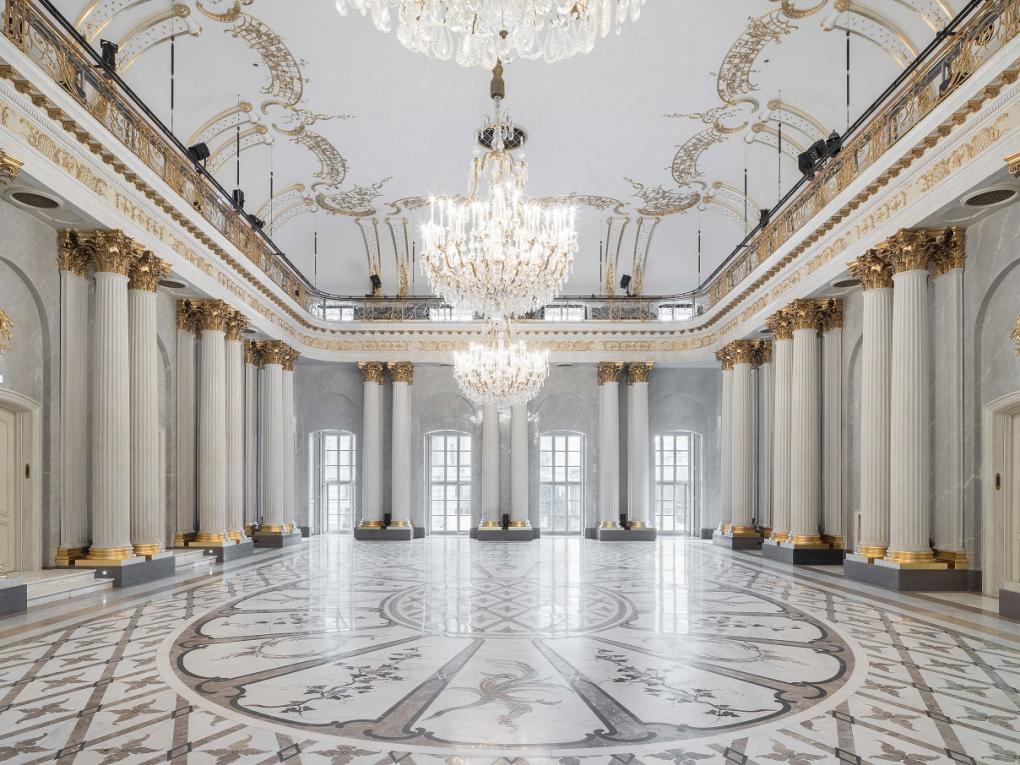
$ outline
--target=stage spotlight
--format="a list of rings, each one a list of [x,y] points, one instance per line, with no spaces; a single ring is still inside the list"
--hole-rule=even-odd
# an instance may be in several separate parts
[[[100,40],[102,65],[107,68],[110,72],[116,72],[117,64],[117,54],[119,50],[119,46],[112,42],[104,39]]]
[[[265,221],[262,219],[254,215],[250,215],[249,218],[254,226],[259,229],[263,229],[265,225]]]
[[[370,280],[372,287],[373,294],[374,293],[380,290],[382,286],[382,282],[380,276],[376,273],[372,273],[370,276]]]
[[[760,228],[765,228],[770,221],[771,215],[771,210],[767,209],[761,209],[759,212],[760,215],[758,224]]]
[[[243,209],[245,201],[245,196],[243,190],[238,188],[233,190],[232,194],[232,198],[235,206],[239,209]]]
[[[201,142],[187,148],[187,152],[190,158],[197,163],[202,162],[210,157],[210,151],[206,143]]]
[[[623,274],[621,278],[620,283],[620,288],[628,291],[631,280],[631,276],[627,274]]]

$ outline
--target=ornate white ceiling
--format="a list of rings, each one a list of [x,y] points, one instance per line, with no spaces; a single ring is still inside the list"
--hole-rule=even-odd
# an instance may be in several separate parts
[[[747,219],[753,225],[760,207],[772,206],[798,175],[796,155],[815,140],[846,127],[845,29],[851,30],[850,121],[885,88],[961,6],[964,0],[728,0],[648,0],[640,20],[598,44],[592,53],[557,63],[518,61],[506,67],[508,110],[529,132],[530,193],[535,197],[575,195],[580,214],[581,247],[567,293],[600,293],[607,274],[642,273],[644,293],[671,293],[693,288],[698,282],[697,241],[701,228],[701,275],[709,274],[744,235],[744,172],[748,186]],[[237,127],[241,128],[240,182],[249,210],[266,220],[275,241],[319,288],[342,295],[368,292],[370,270],[379,269],[386,293],[396,293],[402,269],[415,292],[428,292],[423,278],[407,266],[424,196],[464,192],[475,130],[489,106],[487,73],[411,53],[360,16],[338,17],[332,0],[177,0],[59,0],[55,3],[89,40],[109,39],[120,44],[120,70],[129,84],[187,145],[204,140],[213,152],[208,165],[226,189],[235,188]],[[170,33],[175,35],[175,108],[170,110]],[[312,248],[318,231],[317,274]],[[784,152],[777,151],[780,122]]]

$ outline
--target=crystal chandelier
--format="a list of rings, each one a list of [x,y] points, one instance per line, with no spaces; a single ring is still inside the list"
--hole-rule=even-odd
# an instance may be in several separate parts
[[[422,247],[421,266],[434,292],[459,310],[497,319],[522,316],[544,306],[557,296],[570,272],[578,246],[574,207],[530,202],[523,196],[528,173],[526,163],[511,153],[525,142],[527,134],[499,111],[504,92],[501,66],[498,62],[494,70],[491,90],[495,116],[478,131],[478,140],[487,150],[477,152],[472,162],[468,197],[432,199],[430,219],[421,228]]]
[[[548,351],[529,350],[523,342],[512,342],[508,326],[501,322],[493,322],[491,329],[491,337],[487,343],[471,343],[467,351],[454,352],[454,374],[460,388],[467,398],[477,406],[492,405],[503,410],[519,403],[525,403],[535,397],[544,384],[548,371]]]
[[[638,19],[645,0],[336,0],[336,10],[345,17],[350,7],[365,15],[370,13],[375,28],[387,33],[391,31],[396,17],[397,37],[401,44],[410,50],[444,61],[454,57],[460,65],[492,68],[498,59],[507,62],[517,57],[553,62],[593,50],[597,37],[606,37],[614,27],[619,35],[625,21]]]

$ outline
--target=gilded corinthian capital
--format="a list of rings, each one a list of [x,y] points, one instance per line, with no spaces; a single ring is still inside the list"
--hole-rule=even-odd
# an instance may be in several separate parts
[[[728,344],[725,349],[732,360],[733,365],[741,364],[756,365],[756,351],[757,345],[756,341],[748,340],[736,340]]]
[[[792,339],[792,324],[790,318],[782,308],[768,317],[765,321],[765,325],[773,334],[775,340],[788,340]]]
[[[0,188],[11,185],[19,174],[22,167],[23,163],[0,149]]]
[[[90,259],[88,254],[79,242],[75,230],[61,230],[58,235],[58,270],[68,272],[84,278],[88,273]]]
[[[141,255],[133,260],[130,265],[129,278],[129,289],[156,292],[160,281],[170,273],[170,265],[156,256],[151,252],[143,251]]]
[[[730,346],[724,346],[715,353],[716,360],[720,363],[722,371],[732,371],[734,364]]]
[[[412,362],[391,362],[387,365],[393,382],[399,382],[413,384],[413,376],[414,368]]]
[[[964,268],[966,258],[965,241],[965,230],[958,227],[950,227],[928,232],[932,239],[932,267],[933,275],[937,277],[956,269]]]
[[[843,324],[843,301],[839,299],[832,298],[825,300],[820,310],[821,316],[821,323],[823,332],[838,328],[842,328]]]
[[[176,301],[176,323],[178,329],[193,333],[197,331],[197,316],[193,308],[192,301],[187,299],[180,299]]]
[[[892,267],[882,252],[877,249],[869,249],[865,254],[851,261],[847,264],[850,275],[861,282],[864,291],[882,288],[890,288],[892,284]]]
[[[99,273],[111,273],[128,276],[133,262],[140,252],[135,243],[120,230],[92,230],[71,232],[74,236],[77,246],[81,248],[94,272]]]
[[[627,365],[627,384],[644,383],[648,382],[654,364],[650,362],[632,362]]]
[[[293,372],[295,367],[296,362],[300,356],[300,353],[286,345],[286,352],[283,361],[283,370]]]
[[[623,362],[600,362],[597,366],[597,382],[599,386],[612,382],[616,382],[624,366]]]
[[[825,302],[812,298],[796,299],[784,309],[791,323],[792,330],[812,329],[818,331],[822,325],[822,312]]]
[[[218,299],[191,300],[192,306],[198,331],[215,331],[226,332],[230,321],[233,317],[235,312],[226,302]]]
[[[384,381],[384,373],[385,365],[381,362],[358,362],[358,369],[362,372],[364,381],[382,385]]]
[[[268,340],[266,341],[256,341],[251,343],[253,350],[253,355],[256,361],[257,366],[262,367],[269,365],[277,365],[284,366],[288,363],[293,350],[283,342],[275,340]]]
[[[239,341],[248,325],[247,318],[239,311],[232,309],[230,314],[227,319],[226,330],[226,340]]]

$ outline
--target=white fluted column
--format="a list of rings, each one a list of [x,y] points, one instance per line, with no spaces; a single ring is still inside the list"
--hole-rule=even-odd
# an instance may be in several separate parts
[[[494,406],[485,404],[482,408],[482,459],[480,520],[479,528],[500,528],[499,509],[499,410]]]
[[[362,362],[358,364],[364,378],[363,408],[362,461],[361,528],[382,528],[382,386],[384,382],[384,365],[379,362]]]
[[[410,492],[411,476],[410,459],[411,425],[410,388],[413,383],[413,365],[409,362],[401,362],[388,364],[392,382],[392,425],[391,458],[391,526],[397,528],[408,528],[412,526],[410,518],[411,508]]]
[[[233,312],[222,300],[202,300],[193,304],[196,310],[199,334],[198,433],[198,465],[197,478],[198,530],[194,541],[194,545],[224,545],[227,541],[227,462],[225,330]]]
[[[733,361],[725,348],[716,353],[716,358],[720,361],[722,381],[721,387],[720,436],[720,473],[719,477],[720,491],[720,522],[717,530],[724,534],[729,532],[731,524],[731,506],[732,496],[731,469],[732,441],[731,437],[732,427]]]
[[[935,264],[934,279],[934,398],[939,407],[935,417],[934,528],[935,556],[956,568],[967,568],[968,562],[963,533],[963,368],[963,297],[965,250],[962,230],[953,229],[954,238],[943,247]]]
[[[760,347],[760,363],[757,373],[758,384],[757,389],[758,414],[756,439],[757,445],[757,504],[756,517],[762,533],[768,537],[771,533],[773,521],[772,502],[773,470],[774,406],[775,402],[774,379],[774,368],[772,358],[772,342],[763,342]]]
[[[604,362],[597,365],[597,378],[599,389],[599,429],[598,433],[599,445],[598,455],[599,463],[599,528],[619,528],[620,469],[619,446],[620,442],[619,423],[619,387],[618,378],[624,364],[618,362]]]
[[[227,327],[225,343],[226,441],[226,526],[228,538],[239,542],[244,535],[245,513],[245,399],[246,388],[244,350],[241,338],[246,322],[240,312],[235,312]]]
[[[933,565],[934,557],[930,545],[930,483],[931,478],[929,341],[928,250],[921,242],[922,232],[904,231],[898,236],[889,256],[893,271],[892,364],[890,387],[891,416],[890,423],[890,526],[889,549],[883,562],[898,565]]]
[[[527,403],[513,404],[511,411],[511,491],[510,528],[530,528],[529,513],[529,465],[528,408]]]
[[[627,364],[627,415],[628,435],[627,446],[628,468],[628,506],[627,511],[630,527],[636,529],[651,528],[649,478],[650,467],[649,456],[650,449],[648,395],[648,381],[653,365],[647,362]]]
[[[789,542],[798,547],[822,546],[822,540],[819,533],[821,492],[820,473],[821,468],[819,350],[818,333],[820,319],[817,300],[806,299],[795,301],[788,309],[793,331],[791,402],[791,427],[790,529]]]
[[[823,401],[823,540],[835,549],[843,549],[845,544],[844,514],[843,510],[842,453],[843,430],[842,425],[842,330],[843,322],[842,301],[830,300],[824,310],[823,321],[822,377]]]
[[[731,497],[730,528],[728,533],[734,536],[754,536],[756,532],[753,522],[754,484],[754,400],[753,371],[755,363],[755,342],[743,340],[730,343],[726,348],[733,364],[730,409],[731,418],[730,433],[731,446],[730,469]]]
[[[194,539],[197,522],[196,483],[197,452],[196,343],[195,317],[190,301],[180,299],[177,303],[177,328],[176,419],[177,423],[176,442],[177,487],[176,508],[176,531],[173,546],[181,548]]]
[[[165,511],[160,502],[162,494],[159,483],[161,475],[159,440],[159,370],[157,338],[157,284],[169,271],[169,265],[147,252],[132,264],[128,291],[129,325],[131,447],[131,537],[135,554],[151,558],[164,550]]]
[[[889,491],[890,471],[889,430],[893,295],[891,267],[885,257],[873,249],[848,264],[849,274],[862,282],[861,415],[860,435],[861,443],[860,468],[860,527],[855,547],[855,554],[871,561],[885,557],[889,542]]]
[[[84,489],[88,484],[88,431],[89,287],[87,278],[88,258],[80,246],[73,230],[60,233],[58,262],[60,281],[60,504],[60,534],[55,566],[68,566],[86,554],[89,544],[88,503]]]
[[[92,464],[92,543],[87,558],[76,561],[76,565],[106,563],[134,557],[130,531],[130,378],[128,326],[128,272],[133,259],[130,242],[117,232],[98,232],[94,254],[95,284],[93,337]]]
[[[784,310],[770,316],[767,324],[773,333],[774,379],[775,398],[774,403],[773,467],[772,540],[778,543],[788,540],[790,528],[790,440],[793,355],[792,326]]]
[[[255,347],[252,342],[245,342],[244,348],[245,401],[244,432],[244,532],[250,536],[251,527],[258,522],[258,442],[260,402],[258,387],[258,372]]]
[[[284,361],[282,374],[284,459],[283,464],[284,508],[284,524],[288,532],[293,532],[296,528],[296,507],[295,484],[296,467],[295,456],[297,451],[294,394],[294,366],[299,354],[288,348],[289,353]]]
[[[260,387],[262,394],[262,415],[260,425],[261,519],[259,533],[281,534],[285,532],[284,486],[282,472],[284,461],[283,386],[283,365],[288,348],[275,340],[258,343],[257,352],[261,364]]]

